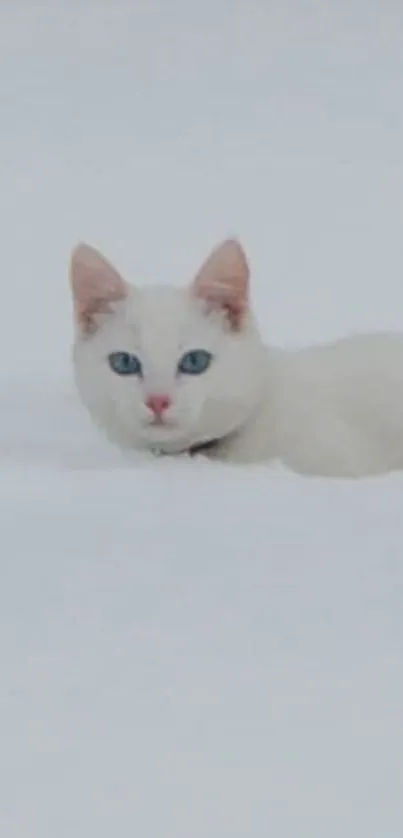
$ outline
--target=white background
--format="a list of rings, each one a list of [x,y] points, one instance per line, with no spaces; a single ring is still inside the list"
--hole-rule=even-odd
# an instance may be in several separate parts
[[[403,562],[402,479],[399,475],[357,483],[302,479],[278,470],[223,467],[205,463],[128,461],[99,437],[76,402],[70,370],[71,313],[66,271],[70,249],[80,238],[100,247],[133,282],[186,282],[215,243],[226,234],[239,234],[252,264],[254,301],[266,340],[281,344],[319,341],[356,330],[403,327],[403,9],[397,0],[214,0],[2,1],[0,8],[0,418],[0,568],[0,834],[12,838],[401,838],[403,826]]]

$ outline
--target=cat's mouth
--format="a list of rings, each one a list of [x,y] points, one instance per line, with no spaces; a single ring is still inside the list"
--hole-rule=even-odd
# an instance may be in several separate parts
[[[173,425],[172,421],[164,419],[162,416],[156,416],[149,420],[147,424],[150,427],[168,427]]]
[[[162,417],[157,416],[147,422],[145,426],[147,430],[154,430],[159,431],[163,430],[172,431],[178,428],[178,423],[171,419],[166,419]]]
[[[181,429],[177,422],[170,419],[155,418],[155,419],[148,421],[144,426],[144,433],[146,437],[150,439],[152,443],[160,441],[169,440],[181,434]]]

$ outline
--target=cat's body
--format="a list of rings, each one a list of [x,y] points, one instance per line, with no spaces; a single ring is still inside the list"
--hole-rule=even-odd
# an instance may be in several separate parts
[[[403,335],[389,334],[360,335],[302,350],[286,351],[264,346],[248,303],[248,269],[244,254],[237,242],[226,242],[205,263],[190,288],[135,288],[128,286],[99,254],[83,244],[73,253],[72,282],[78,328],[74,351],[75,374],[79,393],[92,417],[114,443],[122,447],[173,454],[203,450],[206,455],[229,461],[246,463],[278,460],[299,473],[343,477],[358,477],[403,468]]]
[[[299,473],[338,477],[360,477],[403,468],[403,334],[362,334],[310,348],[289,351],[267,349],[267,371],[261,407],[241,433],[218,451],[221,457],[240,462],[258,462],[275,458]]]

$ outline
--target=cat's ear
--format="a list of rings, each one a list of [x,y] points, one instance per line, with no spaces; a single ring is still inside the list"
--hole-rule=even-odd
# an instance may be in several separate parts
[[[249,279],[250,273],[248,263],[242,246],[234,239],[228,239],[214,249],[197,274],[192,286],[192,292],[197,298],[206,302],[209,307],[225,311],[227,315],[232,328],[237,331],[241,329],[244,319],[249,307]]]
[[[75,314],[78,326],[85,332],[93,331],[96,326],[96,316],[109,311],[112,304],[125,298],[128,293],[128,287],[114,267],[95,249],[81,242],[72,252],[70,263],[70,281],[73,298]]]

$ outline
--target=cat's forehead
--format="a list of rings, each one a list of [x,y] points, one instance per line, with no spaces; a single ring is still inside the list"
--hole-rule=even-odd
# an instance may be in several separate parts
[[[177,344],[188,341],[195,334],[210,333],[213,326],[211,318],[207,317],[202,304],[193,298],[186,289],[162,286],[153,286],[136,290],[129,296],[125,309],[125,317],[127,325],[141,343],[147,343],[162,340],[168,344]]]

